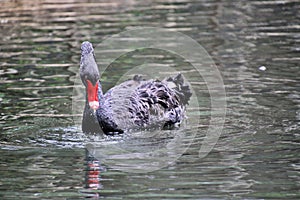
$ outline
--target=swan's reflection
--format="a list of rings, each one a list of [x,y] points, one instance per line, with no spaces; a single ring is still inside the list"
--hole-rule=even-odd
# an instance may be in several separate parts
[[[84,193],[85,193],[88,199],[89,198],[97,198],[97,200],[100,196],[99,193],[99,189],[103,188],[102,184],[101,183],[101,173],[106,170],[104,169],[106,168],[102,167],[100,161],[98,160],[90,154],[88,150],[86,149],[85,168],[85,188],[88,189],[83,192]]]

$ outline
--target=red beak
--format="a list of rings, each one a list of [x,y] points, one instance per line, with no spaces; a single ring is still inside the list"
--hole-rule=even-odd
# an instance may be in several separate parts
[[[92,108],[95,112],[99,107],[98,90],[98,81],[95,85],[95,87],[88,79],[87,81],[87,91],[88,101],[90,108]]]

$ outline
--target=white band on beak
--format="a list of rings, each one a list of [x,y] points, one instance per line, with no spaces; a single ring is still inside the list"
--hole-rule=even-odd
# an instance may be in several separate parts
[[[99,102],[95,101],[91,101],[90,103],[89,101],[89,105],[91,109],[96,110],[99,108]]]

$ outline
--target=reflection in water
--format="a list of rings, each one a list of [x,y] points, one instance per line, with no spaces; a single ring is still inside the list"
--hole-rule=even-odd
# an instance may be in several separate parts
[[[133,0],[119,1],[84,1],[71,0],[63,2],[57,1],[7,0],[1,2],[0,15],[0,144],[0,199],[78,199],[99,194],[99,198],[118,199],[218,199],[231,198],[244,199],[299,199],[299,122],[300,118],[299,69],[299,13],[300,5],[298,1],[291,0],[271,1],[207,1],[173,0],[137,1]],[[135,145],[135,153],[127,156],[143,155],[146,150],[139,140],[94,139],[81,133],[79,128],[73,126],[71,107],[74,80],[79,67],[81,41],[88,40],[96,44],[113,34],[138,26],[154,26],[182,32],[198,41],[212,56],[222,74],[226,86],[227,98],[227,117],[223,132],[217,144],[211,153],[203,159],[199,159],[198,151],[208,126],[211,114],[210,105],[210,97],[205,84],[201,78],[193,76],[193,71],[185,72],[193,78],[193,88],[202,94],[199,98],[199,106],[187,108],[191,119],[200,114],[201,125],[190,123],[180,131],[195,131],[195,138],[182,156],[159,170],[147,173],[126,173],[104,164],[102,159],[97,161],[85,152],[86,143],[98,142],[98,146],[109,145],[113,140],[115,147]],[[140,61],[152,59],[152,67],[159,70],[163,66],[173,67],[182,62],[159,53],[152,56],[133,55],[123,63],[115,63],[115,68],[102,75],[103,84],[107,89],[116,83],[122,71],[132,64],[132,60]],[[117,151],[112,159],[127,160],[124,152]],[[148,147],[158,147],[148,141]],[[98,60],[99,65],[104,64],[106,60]],[[260,71],[259,66],[265,66],[266,70]],[[128,166],[130,159],[122,167]],[[104,165],[108,170],[103,169],[100,165]],[[83,183],[85,175],[88,179]]]
[[[101,170],[100,162],[95,158],[91,156],[87,155],[87,161],[86,180],[86,187],[88,188],[95,189],[99,189],[101,188],[100,177],[100,168]]]
[[[94,198],[98,198],[99,196],[98,189],[100,189],[102,188],[100,175],[101,175],[101,173],[104,169],[101,165],[100,161],[96,159],[96,158],[89,154],[89,153],[86,149],[86,171],[85,180],[86,188],[90,190],[87,190],[83,192],[86,194],[88,194],[88,196]]]

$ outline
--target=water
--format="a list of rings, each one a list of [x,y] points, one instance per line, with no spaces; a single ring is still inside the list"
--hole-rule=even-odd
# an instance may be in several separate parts
[[[1,199],[83,199],[88,197],[114,199],[299,199],[300,179],[299,175],[300,167],[299,157],[300,87],[299,57],[300,45],[300,4],[296,1],[241,1],[237,2],[217,1],[110,1],[93,2],[69,1],[62,3],[58,1],[2,1],[0,12],[0,125],[1,129],[0,140],[0,195]],[[202,45],[212,57],[222,75],[226,90],[227,110],[225,123],[221,136],[212,151],[205,158],[199,159],[199,150],[209,123],[209,119],[218,113],[210,113],[210,97],[203,79],[196,77],[192,80],[193,88],[201,95],[197,107],[190,106],[188,113],[190,117],[181,129],[162,136],[152,131],[152,137],[142,139],[139,135],[101,138],[83,134],[73,121],[72,103],[74,81],[79,68],[81,41],[88,40],[96,44],[113,35],[132,28],[142,26],[159,27],[181,32],[191,37]],[[163,54],[157,51],[146,50],[134,55],[127,55],[102,77],[105,90],[116,83],[125,69],[134,62],[141,62],[146,59],[157,62],[156,68],[183,66],[189,66],[184,60],[175,55]],[[176,136],[183,142],[188,133],[195,136],[191,143],[179,142],[180,148],[170,148],[166,153],[174,153],[169,157],[163,153],[161,158],[177,158],[161,163],[162,159],[156,160],[162,168],[149,172],[137,173],[123,169],[134,166],[134,161],[141,161],[136,167],[142,166],[144,157],[150,151],[154,151],[172,142],[176,146]],[[85,144],[105,146],[101,152],[105,157],[107,148],[113,149],[113,156],[96,159],[90,154],[100,149]],[[176,155],[181,154],[181,150],[187,150],[178,159]],[[115,146],[128,151],[128,155]],[[193,72],[185,72],[192,78]],[[125,156],[132,156],[132,160],[127,160]],[[123,162],[116,163],[113,158]],[[100,65],[104,60],[97,60]]]

